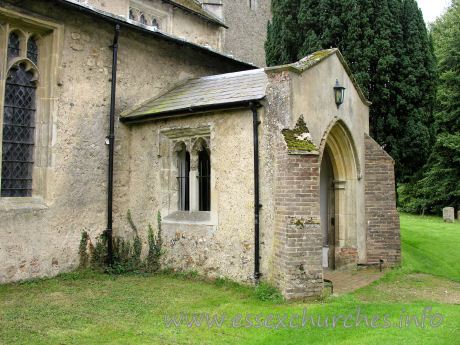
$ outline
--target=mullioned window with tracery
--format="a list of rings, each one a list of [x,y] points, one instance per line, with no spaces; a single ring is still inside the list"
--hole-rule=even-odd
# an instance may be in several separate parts
[[[8,67],[5,88],[2,125],[2,158],[1,181],[1,197],[28,197],[32,195],[33,166],[34,162],[35,126],[36,94],[38,79],[38,47],[34,36],[25,36],[16,31],[11,31],[8,37],[7,56]],[[20,47],[26,48],[24,53]]]
[[[58,103],[55,96],[58,89],[63,85],[59,83],[59,66],[64,40],[64,28],[63,24],[37,14],[26,14],[18,11],[13,7],[5,6],[0,8],[0,149],[2,161],[0,167],[0,212],[13,210],[45,209],[48,201],[52,199],[52,188],[54,181],[56,127],[58,115]]]

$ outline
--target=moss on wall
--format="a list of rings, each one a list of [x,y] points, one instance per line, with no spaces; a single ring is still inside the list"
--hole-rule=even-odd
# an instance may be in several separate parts
[[[287,129],[282,130],[283,135],[286,143],[289,150],[315,151],[319,149],[312,143],[310,136],[309,131],[303,118],[301,115],[295,126],[293,130]]]

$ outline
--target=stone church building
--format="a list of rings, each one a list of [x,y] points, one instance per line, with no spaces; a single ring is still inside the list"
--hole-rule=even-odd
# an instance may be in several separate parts
[[[185,271],[195,270],[211,277],[224,277],[247,284],[259,279],[276,285],[288,300],[322,293],[324,269],[354,269],[360,264],[382,263],[390,267],[401,261],[399,218],[396,210],[393,161],[369,135],[369,105],[337,48],[316,52],[293,64],[264,68],[263,44],[269,12],[269,0],[214,0],[205,4],[194,0],[77,1],[73,0],[9,0],[0,4],[0,134],[2,155],[0,211],[0,283],[53,275],[74,269],[78,264],[78,245],[82,231],[88,232],[93,243],[108,227],[107,218],[113,213],[114,236],[133,237],[125,215],[129,209],[139,230],[154,224],[158,210],[163,215],[164,265]],[[111,148],[113,148],[113,192],[107,178]],[[114,137],[109,136],[110,114],[115,114]],[[147,230],[139,235],[146,244]]]

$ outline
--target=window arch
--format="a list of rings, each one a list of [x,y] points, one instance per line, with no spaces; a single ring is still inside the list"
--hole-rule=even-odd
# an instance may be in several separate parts
[[[58,109],[55,103],[55,96],[60,56],[63,49],[64,40],[60,40],[64,33],[64,24],[39,16],[22,13],[12,10],[0,10],[2,17],[1,28],[5,36],[0,42],[0,54],[6,61],[0,67],[0,155],[2,159],[0,167],[0,201],[9,208],[17,210],[28,209],[42,209],[53,197],[52,189],[54,185],[50,179],[54,169],[53,137],[55,130],[53,119],[57,118]]]
[[[154,17],[152,20],[152,26],[158,29],[159,29],[159,25],[156,19]]]
[[[20,56],[20,40],[18,34],[15,32],[11,32],[8,38],[8,42],[7,57],[8,60],[12,59],[12,58]]]
[[[27,58],[29,59],[37,65],[38,63],[38,46],[35,39],[36,38],[30,37],[27,42]]]
[[[142,24],[147,25],[147,21],[144,15],[145,14],[141,14],[140,19],[139,17],[139,22]]]
[[[190,210],[190,186],[189,182],[190,170],[190,155],[186,148],[185,144],[181,143],[179,147],[179,151],[177,153],[178,162],[177,168],[178,174],[177,178],[178,182],[178,209],[181,210],[186,211]]]
[[[210,179],[211,173],[210,156],[206,148],[207,147],[203,147],[198,153],[198,176],[199,184],[198,182],[199,202],[199,211],[210,211]]]
[[[129,11],[129,19],[134,20],[136,19],[134,12],[135,11],[131,8]]]
[[[36,89],[36,78],[35,71],[27,67],[27,62],[24,61],[11,67],[8,73],[5,88],[4,108],[3,115],[2,158],[1,197],[29,197],[32,193],[32,178],[34,158],[34,145]]]

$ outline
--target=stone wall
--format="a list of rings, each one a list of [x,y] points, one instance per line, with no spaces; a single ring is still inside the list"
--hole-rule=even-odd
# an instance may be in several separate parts
[[[208,22],[197,16],[183,11],[183,10],[175,8],[173,11],[172,24],[172,29],[171,34],[179,37],[183,37],[192,42],[203,46],[207,46],[218,51],[222,51],[222,31],[225,29],[215,24]]]
[[[368,263],[378,263],[380,259],[384,260],[384,266],[393,266],[401,263],[401,245],[399,216],[396,209],[396,201],[394,171],[394,161],[374,140],[365,134],[365,145],[366,149],[365,162],[365,185],[367,232],[367,257]]]
[[[53,83],[39,80],[51,93],[48,100],[52,107],[38,107],[37,118],[41,118],[41,112],[50,111],[49,135],[39,140],[50,141],[49,158],[46,162],[48,192],[44,195],[35,195],[31,198],[20,198],[13,200],[0,199],[0,283],[52,275],[75,268],[78,264],[78,246],[82,231],[88,231],[92,242],[106,229],[108,147],[105,143],[109,123],[112,55],[113,25],[91,16],[67,9],[48,1],[13,1],[9,1],[28,10],[27,16],[19,9],[12,9],[30,23],[36,18],[57,23],[63,27],[59,45],[54,46],[52,53],[57,59],[58,64],[47,66],[39,62],[39,69],[51,68],[51,73],[56,76]],[[237,71],[244,68],[239,64],[210,55],[202,50],[166,41],[122,27],[119,42],[117,93],[116,102],[117,114],[151,97],[184,79],[206,75]],[[127,227],[126,211],[132,207],[133,217],[140,224],[141,220],[155,224],[156,210],[152,210],[153,217],[142,217],[138,210],[144,210],[143,206],[132,205],[130,200],[137,200],[138,189],[131,189],[131,185],[145,186],[145,180],[138,181],[130,179],[132,154],[137,159],[149,154],[151,148],[131,143],[131,138],[141,135],[116,121],[114,171],[114,234],[123,234]],[[2,83],[5,77],[5,65],[0,63]],[[20,26],[21,20],[14,19],[16,24]]]
[[[252,1],[252,3],[257,5],[250,9],[248,0],[223,0],[223,18],[225,23],[229,28],[223,31],[223,52],[234,56],[239,59],[252,63],[258,66],[266,66],[264,44],[266,39],[267,29],[267,22],[271,19],[270,0],[262,0]]]
[[[161,30],[179,37],[183,37],[192,42],[205,46],[209,46],[216,50],[221,51],[243,61],[250,62],[257,66],[266,66],[264,44],[267,32],[267,23],[271,19],[270,0],[220,0],[210,1],[205,5],[208,11],[220,18],[228,27],[227,29],[209,22],[198,16],[184,11],[160,0],[77,0],[102,10],[127,17],[130,5],[148,14],[157,15]]]
[[[163,223],[163,231],[166,253],[163,259],[163,265],[181,271],[195,270],[202,274],[212,277],[224,277],[241,282],[251,282],[254,268],[254,219],[253,204],[254,196],[253,163],[252,126],[252,111],[248,110],[226,111],[151,122],[130,126],[133,134],[131,144],[130,209],[138,228],[143,230],[141,236],[145,243],[147,239],[147,224],[151,223],[156,229],[156,212],[162,209]],[[175,158],[170,149],[164,149],[164,134],[181,141],[185,138],[209,137],[211,168],[211,208],[209,212],[178,211],[177,200],[170,202],[172,196],[166,190],[173,188],[177,174],[167,172],[165,167],[175,164]],[[124,231],[127,236],[131,232],[124,218],[116,231]],[[194,197],[192,188],[190,198]]]
[[[135,20],[139,21],[137,17],[143,14],[147,21],[147,25],[151,25],[150,20],[155,18],[158,24],[160,30],[173,35],[184,38],[191,42],[204,46],[209,46],[218,51],[221,51],[222,28],[218,25],[205,20],[197,15],[187,12],[182,9],[173,6],[160,0],[78,0],[79,2],[84,3],[101,10],[129,18],[129,9],[133,7],[135,14]]]

